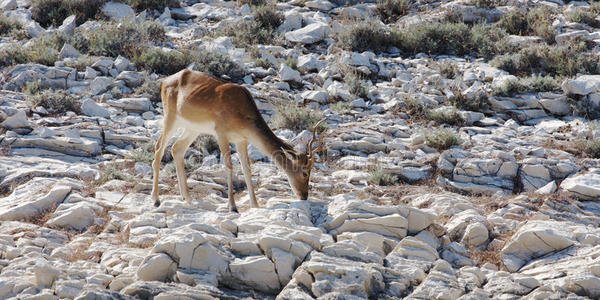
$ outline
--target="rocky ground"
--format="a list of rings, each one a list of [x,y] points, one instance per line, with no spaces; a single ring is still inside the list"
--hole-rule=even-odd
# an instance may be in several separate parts
[[[144,72],[126,57],[96,57],[80,68],[70,67],[73,58],[82,55],[77,49],[64,45],[54,65],[19,64],[4,66],[0,99],[0,299],[124,299],[135,298],[174,299],[354,299],[365,298],[378,299],[577,299],[600,298],[600,162],[592,147],[600,147],[600,125],[579,115],[582,101],[588,113],[600,110],[600,75],[577,74],[560,78],[559,89],[502,95],[492,93],[498,86],[521,79],[472,56],[407,54],[395,47],[379,52],[355,52],[341,48],[333,36],[344,27],[342,18],[376,16],[376,2],[345,3],[322,0],[281,2],[275,7],[285,15],[277,45],[257,45],[254,53],[234,45],[229,37],[208,34],[225,24],[251,18],[253,6],[236,2],[187,0],[178,8],[138,13],[125,4],[105,4],[103,13],[116,24],[128,18],[155,19],[163,25],[170,40],[164,47],[178,50],[195,44],[228,56],[243,73],[233,80],[249,88],[266,120],[277,118],[273,97],[294,104],[290,110],[305,108],[328,119],[326,150],[312,173],[309,201],[296,200],[284,174],[253,147],[249,149],[260,208],[249,209],[249,198],[234,154],[236,196],[240,214],[227,211],[225,171],[207,137],[189,150],[186,165],[194,201],[188,205],[179,196],[171,157],[165,157],[160,180],[162,205],[156,209],[150,199],[152,147],[162,128],[162,105],[153,98],[153,91],[135,89],[146,83],[156,82],[165,75]],[[591,44],[599,42],[600,30],[586,25],[565,21],[563,15],[586,2],[516,2],[490,9],[459,1],[428,3],[418,0],[407,15],[386,26],[398,26],[436,16],[443,8],[461,12],[464,20],[486,19],[496,21],[512,7],[522,5],[555,7],[560,13],[552,25],[557,42],[568,36],[583,36]],[[99,25],[95,20],[77,26],[71,17],[60,26],[45,28],[32,19],[28,1],[5,0],[0,5],[5,16],[13,16],[22,22],[32,41],[60,32],[74,32]],[[36,93],[51,100],[60,96],[36,91],[35,84],[67,91],[77,102],[71,111],[55,113],[56,105],[31,105]],[[275,133],[301,147],[310,136],[309,131],[280,129]],[[363,94],[356,93],[340,65],[360,71]],[[456,101],[486,103],[470,110]],[[281,62],[290,58],[296,61],[294,68]],[[536,37],[510,36],[515,39],[540,40]],[[3,36],[2,47],[15,42]],[[452,77],[443,69],[452,64]],[[425,118],[416,116],[424,108]]]

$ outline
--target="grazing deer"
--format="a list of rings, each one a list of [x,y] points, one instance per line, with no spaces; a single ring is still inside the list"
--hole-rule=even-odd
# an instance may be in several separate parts
[[[165,148],[171,137],[182,127],[183,131],[172,147],[172,153],[175,164],[180,192],[185,201],[191,201],[184,168],[184,155],[189,146],[193,143],[199,134],[210,134],[216,137],[221,154],[221,158],[227,170],[228,195],[230,211],[237,211],[233,193],[233,169],[229,144],[235,143],[250,196],[251,207],[258,207],[254,191],[246,143],[251,143],[274,161],[287,175],[290,185],[300,199],[307,200],[308,194],[310,173],[315,161],[315,154],[322,150],[322,133],[316,148],[312,150],[316,137],[316,129],[322,120],[314,126],[313,137],[307,147],[307,153],[298,152],[291,146],[277,137],[270,129],[262,117],[249,91],[240,85],[225,82],[204,73],[185,69],[164,79],[161,84],[161,95],[164,112],[163,131],[156,144],[153,166],[153,179],[152,198],[156,207],[160,205],[158,184],[160,167]]]

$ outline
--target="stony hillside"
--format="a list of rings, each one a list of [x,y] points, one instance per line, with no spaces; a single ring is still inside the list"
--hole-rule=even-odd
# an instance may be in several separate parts
[[[600,297],[600,50],[600,6],[598,2],[499,0],[414,1],[406,0],[353,1],[325,0],[260,1],[132,0],[5,0],[0,2],[0,241],[0,299],[364,299],[596,299]],[[163,110],[159,97],[159,80],[186,67],[208,73],[247,87],[274,132],[301,150],[311,137],[310,127],[326,117],[326,147],[312,173],[309,201],[296,199],[283,172],[251,145],[250,150],[254,183],[261,208],[250,208],[237,153],[233,155],[235,195],[240,213],[228,212],[225,173],[214,138],[202,135],[187,152],[185,162],[193,203],[183,203],[178,191],[174,164],[169,150],[162,161],[160,183],[162,206],[155,208],[150,198],[153,146],[161,131]]]

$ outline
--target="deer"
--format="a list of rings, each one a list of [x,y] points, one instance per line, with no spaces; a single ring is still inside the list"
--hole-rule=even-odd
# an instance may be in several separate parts
[[[158,182],[161,162],[166,147],[171,138],[182,128],[182,132],[172,146],[171,151],[175,165],[180,195],[189,204],[191,200],[184,165],[184,156],[186,151],[200,134],[209,134],[215,137],[221,153],[221,160],[226,168],[228,192],[228,207],[230,212],[238,212],[233,193],[233,170],[230,147],[230,143],[235,144],[247,187],[252,208],[259,207],[255,196],[248,154],[248,142],[253,145],[285,172],[292,190],[300,200],[308,200],[310,174],[315,162],[315,155],[322,151],[325,130],[321,131],[316,148],[312,148],[316,140],[317,129],[325,119],[320,120],[313,128],[312,138],[307,145],[306,152],[295,150],[292,146],[276,136],[269,127],[259,111],[249,90],[235,83],[229,83],[206,73],[185,69],[163,79],[161,83],[161,100],[163,107],[163,129],[156,143],[153,164],[153,183],[151,197],[156,207],[160,206]]]

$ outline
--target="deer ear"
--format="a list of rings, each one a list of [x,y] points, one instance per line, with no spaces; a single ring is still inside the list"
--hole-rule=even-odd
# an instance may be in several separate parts
[[[282,152],[283,152],[287,159],[291,160],[295,160],[297,159],[295,153],[292,152],[292,151],[282,148],[281,147]]]

